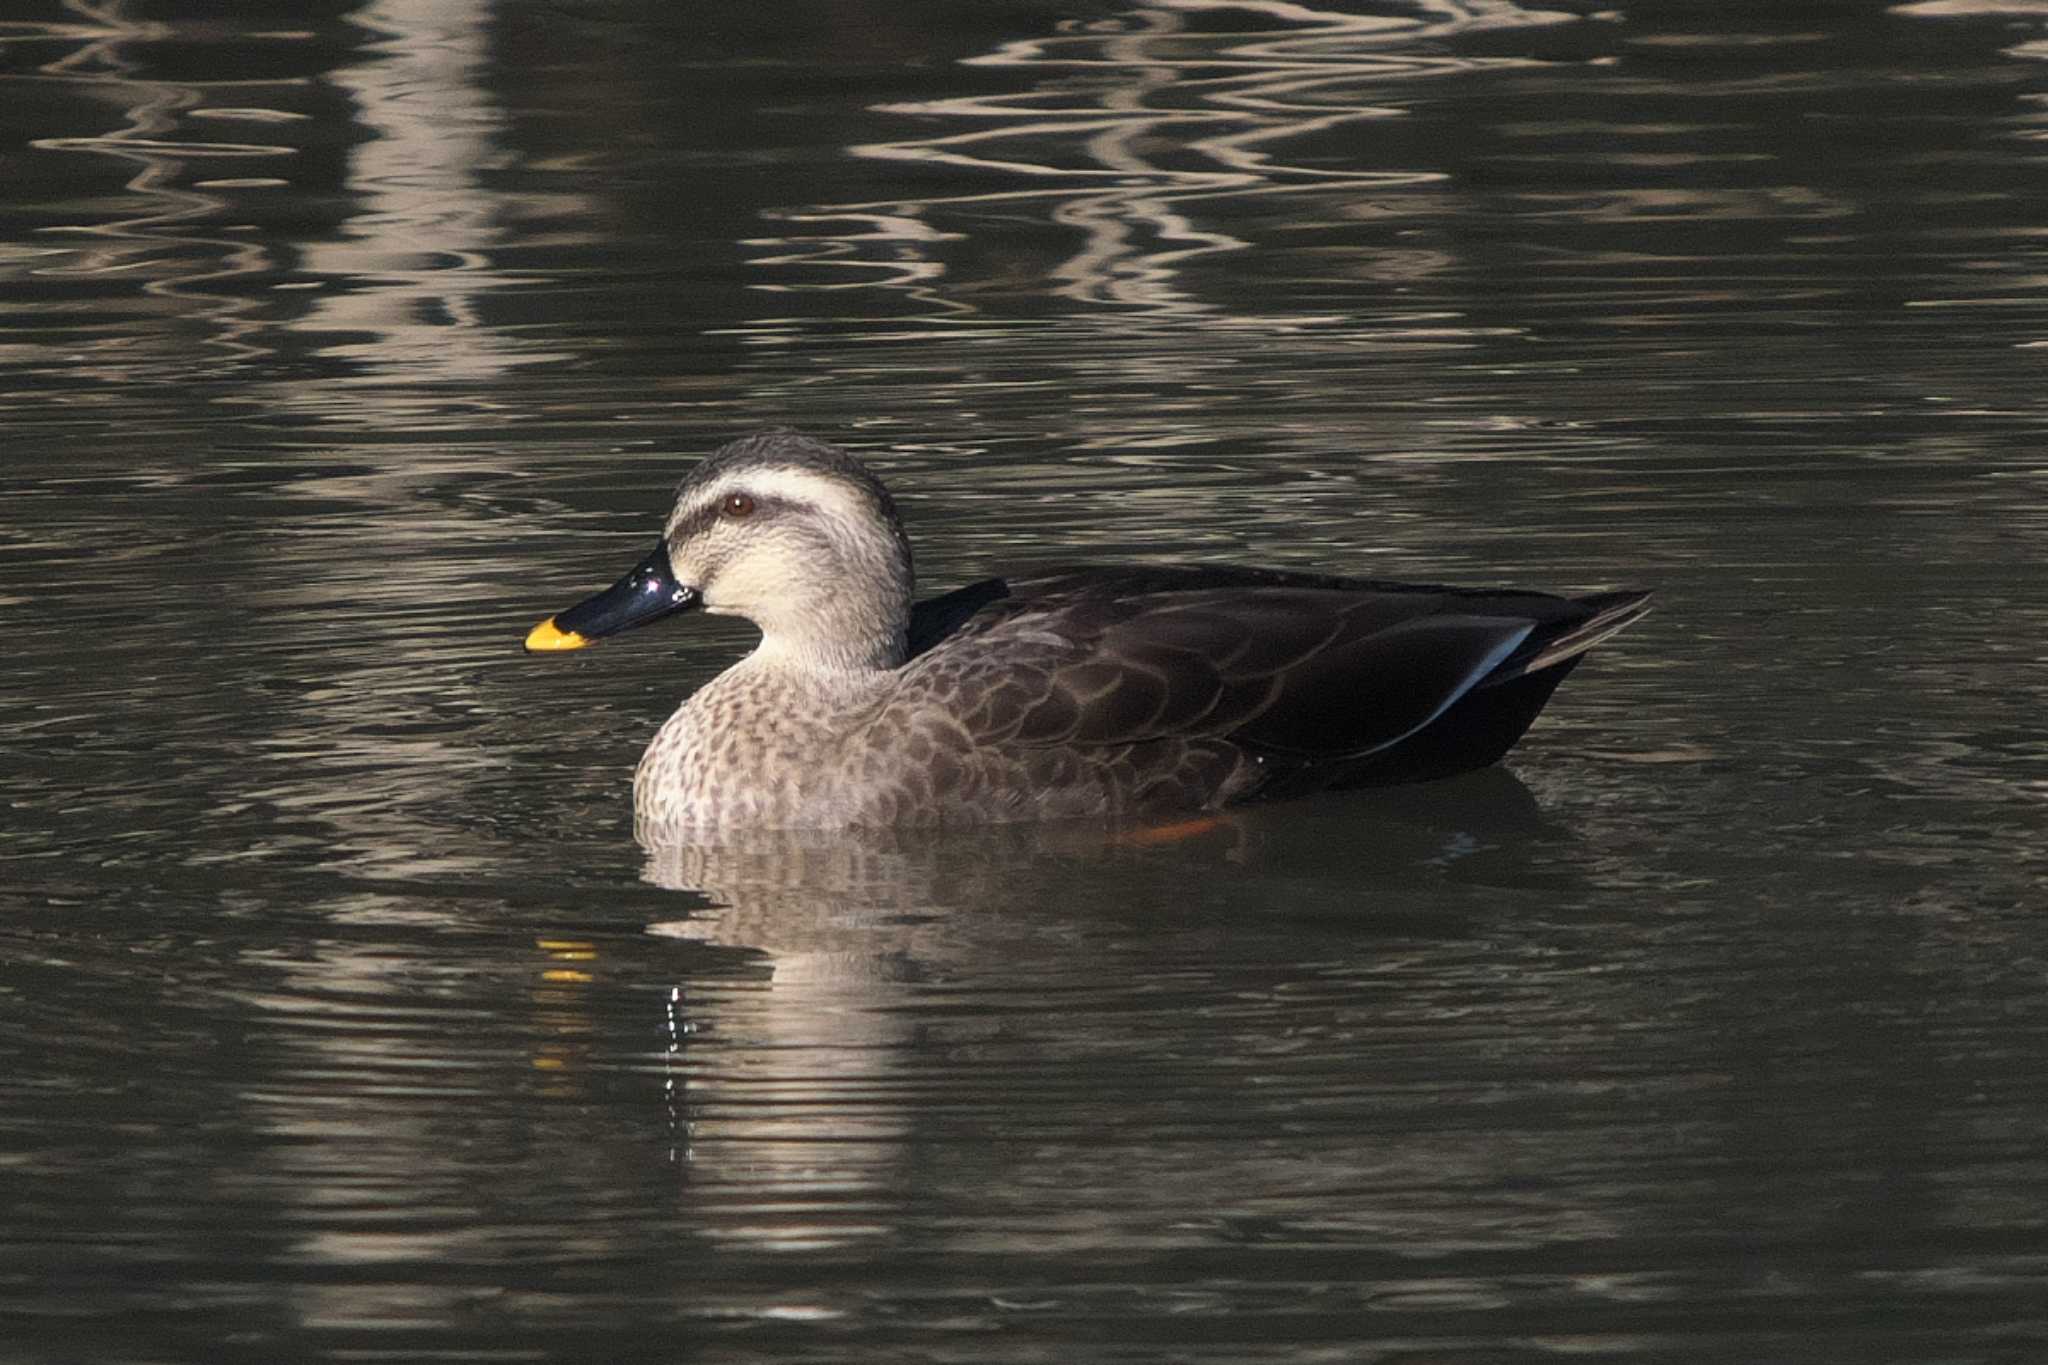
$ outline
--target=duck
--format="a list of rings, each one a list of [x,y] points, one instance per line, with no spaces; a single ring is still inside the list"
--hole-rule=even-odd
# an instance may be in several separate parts
[[[1277,569],[1196,565],[1069,566],[987,579],[917,601],[911,545],[892,494],[859,459],[838,446],[783,428],[735,439],[699,461],[682,480],[656,546],[617,582],[532,627],[525,650],[552,655],[683,612],[741,616],[761,632],[758,647],[686,698],[647,744],[633,780],[636,831],[652,845],[742,829],[841,829],[1059,820],[1162,821],[1316,792],[1440,779],[1498,763],[1590,649],[1645,616],[1651,593],[1633,588],[1572,597],[1523,590],[1414,584]]]

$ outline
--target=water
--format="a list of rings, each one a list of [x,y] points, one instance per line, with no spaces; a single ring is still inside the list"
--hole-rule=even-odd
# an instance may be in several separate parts
[[[2048,136],[2048,11],[2021,3],[1275,6],[550,7],[423,0],[265,8],[109,3],[25,7],[0,32],[4,682],[0,682],[0,1357],[20,1361],[579,1359],[1298,1361],[2029,1361],[2048,1355],[2048,992],[2043,946],[2048,600],[2040,175]],[[1508,768],[1432,787],[1262,808],[1178,843],[1089,830],[740,840],[648,857],[631,841],[627,775],[674,700],[745,648],[745,631],[696,618],[563,659],[522,656],[524,630],[633,561],[690,457],[771,421],[854,445],[898,488],[928,585],[1072,557],[1263,563],[1555,589],[1654,585],[1660,609],[1574,676]]]

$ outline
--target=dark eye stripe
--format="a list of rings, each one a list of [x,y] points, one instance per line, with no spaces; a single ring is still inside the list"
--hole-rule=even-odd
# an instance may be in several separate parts
[[[699,506],[675,524],[672,533],[674,539],[681,540],[701,532],[719,521],[743,519],[751,524],[786,510],[789,504],[781,498],[749,494],[736,490],[731,493],[721,495],[717,501]],[[731,498],[744,495],[751,501],[753,511],[742,518],[731,518],[725,510]]]

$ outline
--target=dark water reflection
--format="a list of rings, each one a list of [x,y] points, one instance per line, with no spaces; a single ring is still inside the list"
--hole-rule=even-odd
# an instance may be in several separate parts
[[[2048,1352],[2043,800],[2048,800],[2040,195],[2048,18],[2033,5],[1230,5],[730,8],[386,1],[269,7],[56,4],[0,22],[1,603],[9,629],[0,718],[0,1356],[10,1360],[690,1359],[2024,1361]],[[1652,583],[1661,609],[1572,679],[1507,774],[1258,811],[1172,842],[1070,828],[707,844],[648,860],[632,840],[626,774],[659,717],[747,643],[715,623],[547,662],[518,655],[522,631],[640,545],[688,455],[771,420],[854,443],[901,491],[927,584],[1076,555],[1263,562],[1560,588]]]

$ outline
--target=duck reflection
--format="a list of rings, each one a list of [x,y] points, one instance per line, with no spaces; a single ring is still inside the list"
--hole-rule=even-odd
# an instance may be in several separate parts
[[[1420,868],[1448,869],[1487,851],[1562,836],[1523,781],[1498,766],[1448,781],[1329,795],[1310,801],[1255,805],[1170,824],[1118,826],[1048,822],[941,829],[801,830],[707,830],[687,844],[660,844],[645,825],[636,831],[647,853],[643,876],[658,887],[702,893],[714,903],[708,910],[651,927],[655,932],[756,949],[775,955],[818,952],[827,942],[869,947],[878,928],[913,941],[936,914],[980,920],[1000,911],[1014,918],[1058,907],[1055,892],[1072,891],[1076,880],[1094,889],[1090,904],[1128,912],[1170,905],[1185,909],[1236,902],[1245,885],[1325,886],[1369,928],[1373,910],[1359,895],[1377,877],[1404,879]],[[1316,906],[1278,902],[1258,908],[1283,914]],[[1102,893],[1115,888],[1143,894],[1104,902]],[[1236,880],[1235,886],[1216,883],[1219,871]]]
[[[667,1002],[669,1122],[693,1184],[739,1195],[713,1234],[781,1249],[855,1242],[892,1231],[872,1213],[904,1179],[932,1115],[1001,1080],[972,1070],[975,1043],[1009,1035],[1063,991],[1112,999],[1156,984],[1152,949],[1222,958],[1257,952],[1264,934],[1292,961],[1302,922],[1363,938],[1463,936],[1470,891],[1441,896],[1447,879],[1484,878],[1510,897],[1557,835],[1520,781],[1497,769],[1428,787],[1234,811],[1210,820],[1150,829],[1031,825],[944,831],[756,831],[649,849],[644,876],[659,887],[702,895],[710,904],[649,925],[650,934],[753,955],[764,971],[740,982],[722,974],[677,984]],[[1048,980],[1046,964],[1073,963],[1072,974]]]

